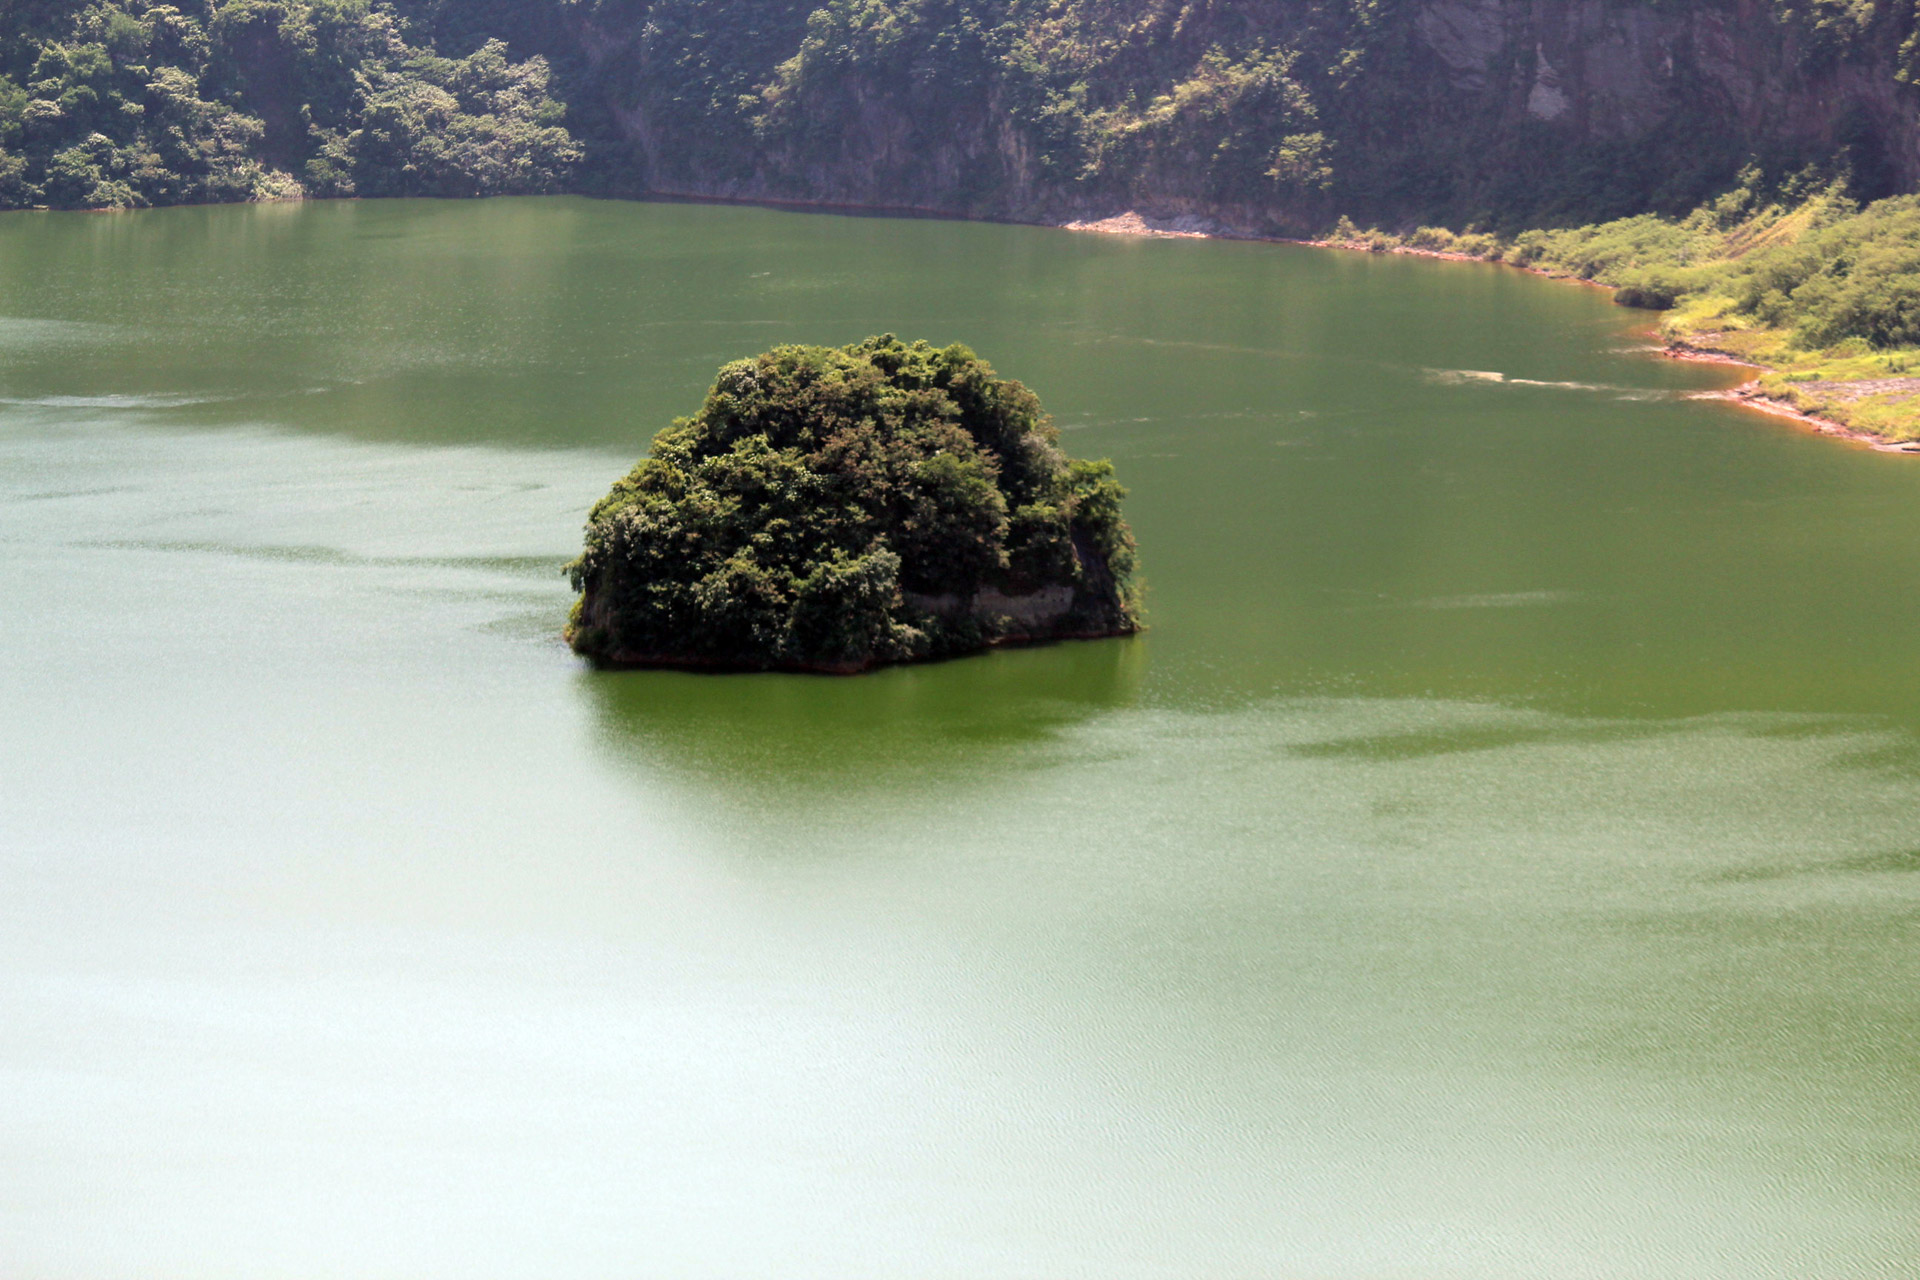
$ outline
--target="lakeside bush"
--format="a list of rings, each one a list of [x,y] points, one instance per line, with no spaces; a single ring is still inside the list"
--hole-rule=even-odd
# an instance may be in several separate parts
[[[1618,305],[1634,308],[1659,311],[1670,310],[1676,305],[1679,295],[1672,286],[1656,282],[1625,283],[1616,288],[1612,300]]]
[[[1849,342],[1871,351],[1920,346],[1920,196],[1906,195],[1856,206],[1839,183],[1799,192],[1790,185],[1767,194],[1761,174],[1750,168],[1739,185],[1683,218],[1643,215],[1564,229],[1527,231],[1508,239],[1423,226],[1401,236],[1341,219],[1326,239],[1334,243],[1382,251],[1403,248],[1487,258],[1611,286],[1621,305],[1658,310],[1680,309],[1737,327],[1773,330],[1794,351],[1837,349]]]
[[[1779,331],[1788,350],[1814,353],[1852,342],[1874,351],[1920,345],[1920,196],[1898,196],[1856,207],[1836,185],[1800,199],[1765,199],[1745,185],[1683,219],[1640,218],[1521,237],[1509,259],[1617,286],[1617,299],[1630,305],[1691,309],[1698,318],[1745,328]]]
[[[1138,627],[1132,588],[1134,549],[1110,463],[1067,459],[1036,397],[958,344],[941,349],[885,335],[841,348],[786,346],[722,367],[700,411],[655,435],[651,452],[590,511],[583,554],[568,569],[580,599],[567,635],[576,652],[607,663],[858,670],[878,663],[951,655],[1005,639],[1125,633]]]

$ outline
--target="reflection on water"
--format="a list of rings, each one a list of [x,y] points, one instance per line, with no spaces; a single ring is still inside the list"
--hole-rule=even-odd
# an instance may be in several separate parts
[[[944,785],[993,770],[997,756],[1054,741],[1074,725],[1134,704],[1147,667],[1151,640],[1144,636],[994,651],[933,666],[906,665],[856,677],[706,674],[674,671],[582,672],[579,681],[610,760],[654,775],[695,779],[717,797],[778,795],[789,806],[832,805],[865,791]]]
[[[1738,882],[1756,882],[1811,875],[1871,875],[1883,873],[1920,873],[1920,849],[1908,848],[1828,860],[1790,861],[1744,868],[1726,873],[1726,879]]]

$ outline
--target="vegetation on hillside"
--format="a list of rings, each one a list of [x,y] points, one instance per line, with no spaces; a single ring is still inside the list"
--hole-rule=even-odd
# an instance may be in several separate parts
[[[1920,196],[1898,196],[1860,206],[1847,197],[1842,184],[1791,183],[1771,190],[1751,168],[1738,186],[1684,217],[1639,216],[1560,230],[1534,230],[1510,237],[1426,227],[1399,236],[1343,222],[1330,237],[1337,242],[1382,251],[1404,248],[1495,260],[1612,286],[1619,303],[1664,312],[1660,329],[1667,339],[1703,351],[1724,353],[1765,367],[1761,390],[1808,412],[1897,440],[1920,439]]]
[[[1608,7],[1608,22],[1630,27],[1721,20],[1738,41],[1741,72],[1769,92],[1741,109],[1686,50],[1651,76],[1660,100],[1605,106],[1620,118],[1554,122],[1515,108],[1547,55],[1507,27],[1527,20],[1508,13],[1455,14],[1436,21],[1490,21],[1510,38],[1463,87],[1434,51],[1428,6],[1354,0],[771,0],[579,0],[587,27],[606,34],[604,53],[577,83],[643,122],[639,181],[671,189],[932,206],[998,217],[1117,211],[1133,200],[1230,213],[1236,226],[1299,230],[1342,209],[1373,219],[1488,223],[1507,229],[1584,222],[1652,210],[1676,214],[1701,203],[1751,159],[1777,175],[1818,163],[1871,198],[1895,191],[1893,119],[1859,87],[1882,83],[1891,94],[1920,67],[1920,11],[1908,0],[1769,0],[1756,10],[1721,0],[1626,0]],[[1786,99],[1781,79],[1834,76],[1844,67],[1850,98],[1821,104],[1822,125],[1766,115]],[[1704,26],[1700,59],[1735,54]],[[1636,57],[1608,44],[1608,59]]]
[[[361,0],[13,0],[0,33],[0,208],[36,205],[99,208],[317,195],[471,195],[552,190],[564,183],[581,152],[561,122],[565,109],[549,92],[548,65],[538,57],[515,63],[497,39],[451,59],[409,42],[406,24],[388,7]]]
[[[1368,0],[173,0],[9,0],[0,44],[0,201],[61,207],[244,198],[282,193],[479,193],[556,187],[635,194],[648,189],[915,204],[1014,218],[1115,211],[1138,199],[1308,228],[1343,210],[1374,220],[1476,222],[1512,230],[1695,207],[1752,158],[1776,176],[1815,162],[1868,198],[1893,193],[1891,117],[1838,101],[1815,132],[1727,105],[1697,67],[1669,65],[1664,118],[1568,126],[1514,113],[1506,85],[1525,85],[1543,56],[1526,41],[1491,52],[1477,88],[1461,88],[1422,33],[1422,7]],[[1847,68],[1847,85],[1896,84],[1920,73],[1920,7],[1908,0],[1769,0],[1756,12],[1700,0],[1701,15],[1725,11],[1757,78]],[[1622,0],[1662,23],[1679,11],[1664,0]]]
[[[906,345],[888,334],[843,348],[785,346],[723,366],[699,413],[657,434],[649,455],[590,512],[583,555],[569,568],[581,598],[567,636],[577,652],[604,662],[846,670],[974,650],[1002,639],[1125,633],[1137,627],[1132,591],[1133,548],[1110,463],[1067,460],[1036,397],[1018,382],[1001,380],[965,346]]]

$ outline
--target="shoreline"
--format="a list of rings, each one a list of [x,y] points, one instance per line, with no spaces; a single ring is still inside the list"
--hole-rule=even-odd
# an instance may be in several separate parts
[[[1687,399],[1725,401],[1771,416],[1785,419],[1806,428],[1812,433],[1861,445],[1877,452],[1920,455],[1920,441],[1901,441],[1804,411],[1789,402],[1767,394],[1759,389],[1758,379],[1732,389],[1691,393]],[[1691,360],[1696,358],[1682,352],[1666,351],[1668,358]]]
[[[1594,280],[1460,252],[1399,245],[1384,248],[1357,241],[1222,234],[1187,226],[1157,225],[1133,210],[1099,220],[1079,220],[1058,224],[1064,230],[1164,238],[1210,238],[1256,240],[1354,252],[1422,257],[1450,262],[1477,263],[1522,271],[1548,280],[1614,291],[1612,287]],[[1689,399],[1722,401],[1800,425],[1815,434],[1858,444],[1878,452],[1920,455],[1920,441],[1900,440],[1804,411],[1789,401],[1764,391],[1757,376],[1732,388],[1688,394]],[[1734,366],[1771,374],[1773,367],[1679,338],[1663,338],[1656,332],[1657,345],[1649,347],[1665,358],[1697,363]]]
[[[1902,441],[1805,411],[1789,401],[1766,392],[1756,376],[1730,389],[1690,393],[1688,399],[1725,401],[1761,413],[1793,422],[1816,434],[1857,444],[1884,453],[1920,454],[1920,441]],[[1731,366],[1772,373],[1771,367],[1718,349],[1696,345],[1683,339],[1668,339],[1659,349],[1663,357],[1687,362]]]
[[[1362,241],[1300,238],[1235,231],[1193,214],[1169,219],[1148,218],[1134,209],[1103,217],[1048,221],[983,216],[926,205],[884,205],[761,196],[733,196],[663,190],[626,194],[549,192],[541,195],[574,195],[589,199],[654,203],[758,207],[790,212],[1026,225],[1067,231],[1152,238],[1236,240],[1375,254],[1392,254],[1518,270],[1548,280],[1614,291],[1612,286],[1591,279],[1457,251],[1398,245],[1384,247]],[[1920,440],[1901,440],[1805,411],[1789,401],[1763,391],[1757,377],[1730,389],[1694,393],[1688,398],[1722,400],[1799,425],[1817,434],[1862,445],[1878,452],[1920,455]],[[1652,348],[1664,357],[1692,362],[1734,365],[1771,374],[1772,367],[1671,336]],[[303,195],[262,200],[212,202],[151,207],[213,207],[220,204],[272,204],[317,202],[315,197]],[[39,206],[6,212],[64,212],[119,213],[153,211],[128,209],[55,210]],[[362,200],[359,196],[317,197],[317,201]],[[405,198],[458,200],[502,197],[400,197]]]

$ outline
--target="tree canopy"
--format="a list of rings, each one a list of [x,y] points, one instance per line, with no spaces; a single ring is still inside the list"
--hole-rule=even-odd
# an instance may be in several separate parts
[[[1136,629],[1133,539],[1120,514],[1121,490],[1109,463],[1068,460],[1036,396],[957,344],[942,349],[885,335],[841,348],[787,345],[722,367],[700,411],[660,432],[643,460],[589,513],[584,554],[569,569],[582,597],[567,635],[577,652],[604,662],[843,670],[958,653],[1006,640],[1126,633]]]
[[[582,155],[562,122],[565,107],[549,93],[549,66],[540,56],[513,62],[503,41],[491,38],[463,57],[449,59],[410,42],[407,25],[392,8],[366,0],[89,0],[25,0],[0,28],[0,206],[120,207],[318,195],[482,195],[555,190]]]

